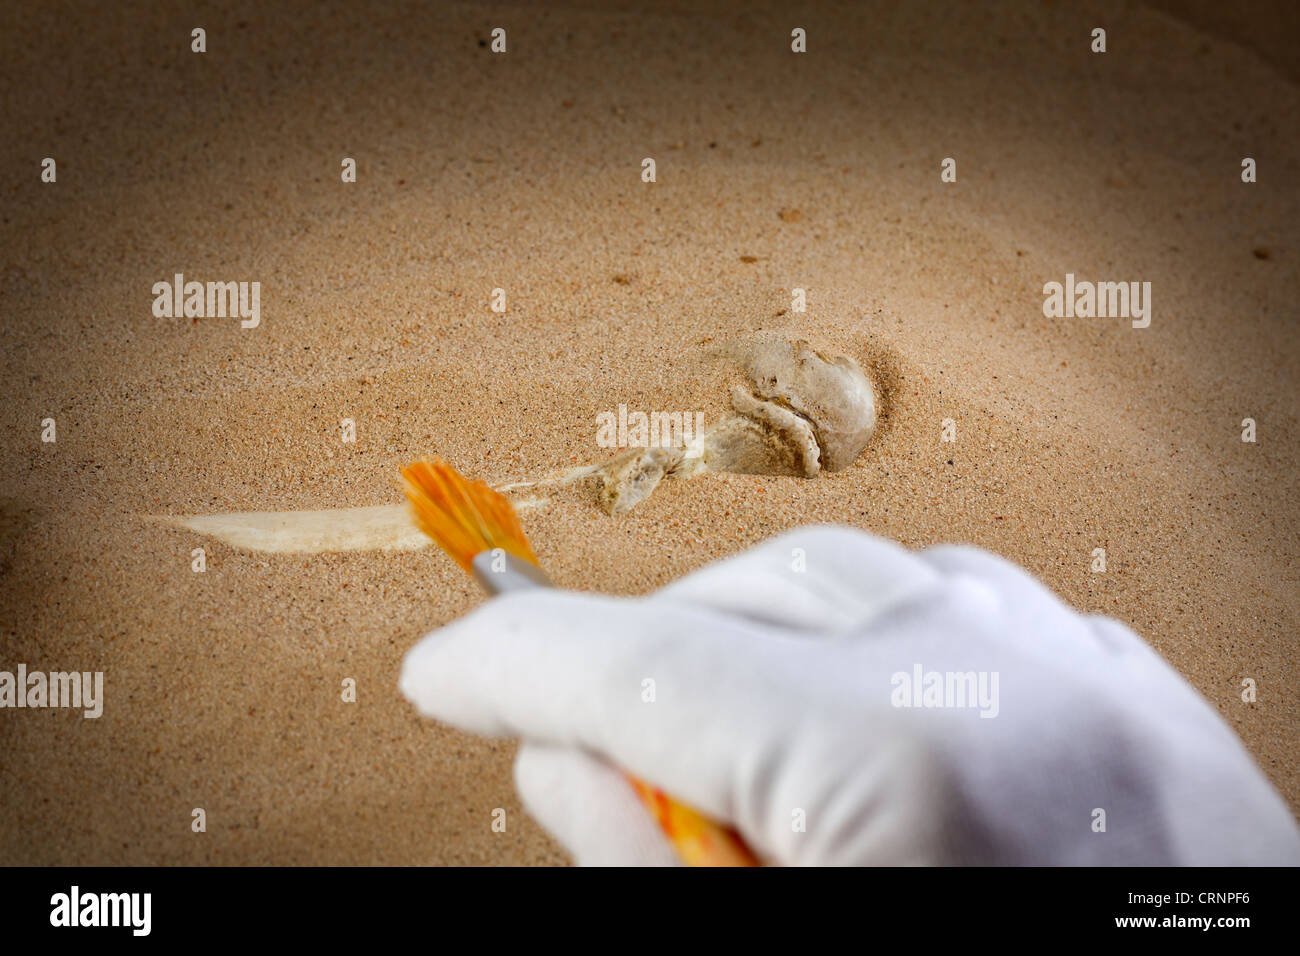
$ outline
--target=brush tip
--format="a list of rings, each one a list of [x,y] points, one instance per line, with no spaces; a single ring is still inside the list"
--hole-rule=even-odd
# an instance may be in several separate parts
[[[401,470],[406,486],[406,495],[412,507],[417,525],[467,571],[471,571],[473,558],[483,551],[500,548],[534,565],[538,563],[510,501],[483,482],[467,479],[442,457],[417,460]]]

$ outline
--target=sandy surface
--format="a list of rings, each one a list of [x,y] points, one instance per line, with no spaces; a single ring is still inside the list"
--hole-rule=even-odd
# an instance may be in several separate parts
[[[753,330],[785,333],[858,358],[883,384],[883,424],[854,468],[812,480],[721,475],[667,483],[628,516],[606,517],[587,488],[568,487],[524,519],[536,549],[561,585],[634,595],[800,522],[843,521],[915,545],[967,540],[1019,560],[1082,609],[1108,612],[1135,627],[1222,712],[1290,803],[1300,809],[1296,427],[1300,91],[1277,36],[1296,23],[1257,15],[1229,39],[1141,4],[992,6],[846,5],[792,17],[773,5],[658,4],[654,15],[597,3],[405,6],[380,14],[304,4],[230,12],[159,3],[148,13],[49,4],[14,14],[0,35],[3,102],[3,457],[0,461],[1,668],[104,670],[107,699],[99,721],[64,711],[0,711],[0,861],[38,863],[545,863],[565,857],[521,811],[509,780],[513,747],[422,722],[395,691],[400,658],[416,638],[481,600],[459,568],[434,551],[293,555],[239,551],[155,516],[378,506],[399,501],[397,466],[430,453],[497,484],[553,472],[613,454],[595,446],[596,413],[618,406],[723,414],[737,372],[722,345]],[[262,324],[153,317],[151,286],[178,271],[198,280],[261,281]],[[1042,285],[1065,276],[1153,283],[1151,328],[1116,319],[1044,319]],[[479,46],[497,24],[510,30],[505,57]],[[1088,30],[1107,26],[1111,53],[1088,53]],[[789,53],[791,27],[808,29],[809,54]],[[208,54],[189,53],[191,27],[208,29]],[[358,183],[339,182],[341,157],[358,159]],[[1240,182],[1241,157],[1258,159],[1259,183]],[[58,183],[38,181],[43,156],[58,160]],[[958,183],[940,183],[939,162],[957,158]],[[1089,572],[1093,548],[1107,548],[1108,573]],[[658,160],[658,183],[639,181],[644,156]],[[808,312],[789,311],[794,286],[808,289]],[[1257,419],[1259,442],[1241,442],[1242,418]],[[1242,678],[1258,681],[1258,703],[1240,701]],[[939,443],[942,419],[957,421],[958,442]],[[190,832],[192,808],[207,810],[207,833]],[[505,314],[488,309],[493,288],[507,289]],[[190,550],[203,546],[209,570],[192,573]],[[39,441],[45,417],[57,419],[57,443]],[[340,442],[343,417],[357,422],[356,444]],[[340,701],[344,678],[357,680],[358,703]],[[495,807],[507,809],[507,832],[490,830]]]

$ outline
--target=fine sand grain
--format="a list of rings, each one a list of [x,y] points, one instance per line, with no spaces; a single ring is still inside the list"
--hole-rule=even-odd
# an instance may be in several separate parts
[[[106,699],[100,720],[58,710],[0,712],[0,861],[10,863],[558,863],[565,856],[521,810],[509,778],[514,746],[423,722],[395,690],[401,657],[416,639],[482,600],[462,570],[432,548],[309,554],[247,551],[178,524],[191,516],[398,506],[398,466],[431,454],[495,485],[534,479],[614,456],[595,444],[597,414],[617,407],[701,411],[710,425],[730,414],[729,389],[744,382],[728,343],[761,332],[854,358],[881,386],[876,433],[853,465],[815,478],[713,474],[664,483],[626,515],[605,515],[594,479],[527,488],[526,531],[558,585],[636,595],[802,522],[844,522],[915,546],[968,541],[1019,561],[1081,610],[1109,613],[1135,628],[1221,712],[1292,805],[1300,809],[1300,588],[1296,408],[1300,111],[1294,10],[1267,4],[1230,29],[1140,3],[967,5],[853,4],[729,6],[683,3],[275,5],[23,5],[0,32],[4,178],[0,295],[4,454],[0,468],[1,669],[104,670]],[[1045,319],[1042,285],[1065,277],[1153,283],[1151,327],[1117,319]],[[199,281],[261,281],[261,321],[154,318],[150,288],[179,271]],[[1107,26],[1112,53],[1092,56],[1086,38],[1097,22]],[[509,28],[508,55],[481,46],[495,25]],[[808,29],[809,54],[788,51],[794,25]],[[207,28],[208,53],[189,53],[189,30]],[[1242,156],[1258,159],[1259,183],[1240,182]],[[38,181],[44,156],[58,160],[57,184]],[[340,183],[342,157],[357,158],[358,182]],[[958,182],[940,182],[942,158],[957,158]],[[657,159],[657,183],[639,180],[645,156]],[[58,442],[41,443],[41,420],[53,417]],[[207,811],[207,833],[190,832],[195,807]],[[807,289],[807,312],[791,311],[793,288]],[[1244,418],[1257,421],[1258,442],[1240,441]],[[507,312],[488,308],[496,287],[507,290]],[[1089,571],[1097,547],[1106,548],[1107,573]],[[1258,701],[1242,703],[1242,679],[1256,681]],[[493,809],[507,810],[507,832],[492,832]],[[344,679],[356,680],[357,703],[340,700]],[[341,442],[343,418],[356,422],[356,443]]]

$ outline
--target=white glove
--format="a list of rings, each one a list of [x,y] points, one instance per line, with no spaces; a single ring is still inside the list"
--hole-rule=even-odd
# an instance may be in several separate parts
[[[790,532],[636,600],[541,589],[500,597],[418,642],[404,661],[401,690],[423,713],[476,733],[524,738],[516,762],[516,783],[528,810],[584,864],[672,863],[673,852],[617,769],[626,770],[739,831],[764,861],[785,864],[1081,864],[1202,865],[1300,863],[1300,833],[1287,807],[1216,712],[1134,633],[1112,619],[1077,614],[1019,568],[976,548],[940,546],[918,554],[860,532],[819,526]],[[961,700],[947,676],[970,673],[974,692]],[[922,687],[907,687],[919,669]]]

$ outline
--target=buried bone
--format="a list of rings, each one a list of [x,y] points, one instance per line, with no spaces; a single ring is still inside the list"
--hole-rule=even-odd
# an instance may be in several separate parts
[[[603,481],[601,503],[609,514],[623,514],[649,496],[664,478],[682,478],[709,472],[815,477],[823,470],[835,471],[850,465],[870,439],[876,424],[876,399],[872,384],[857,363],[844,356],[829,361],[802,340],[793,345],[777,341],[753,347],[741,360],[752,387],[732,390],[733,415],[679,446],[632,449],[603,464],[581,466],[548,478],[516,482],[498,489],[504,492],[561,487],[597,476]],[[401,551],[422,549],[432,543],[412,522],[405,505],[391,505],[311,511],[237,513],[153,518],[219,539],[236,548],[266,553],[311,553],[349,551]],[[545,506],[547,498],[513,501],[520,510]]]
[[[637,449],[626,452],[598,470],[603,479],[601,503],[609,514],[622,514],[646,499],[664,477],[685,477],[706,471],[815,477],[823,470],[836,471],[853,463],[874,432],[877,416],[875,395],[871,382],[856,362],[844,355],[830,361],[806,343],[767,342],[753,347],[743,363],[753,391],[737,386],[730,396],[735,413],[685,447]]]
[[[843,355],[829,361],[803,340],[792,345],[784,342],[767,343],[755,348],[746,363],[746,369],[758,396],[790,409],[811,425],[821,452],[821,468],[830,471],[842,470],[853,463],[873,434],[877,422],[876,397],[871,382],[853,359]]]

